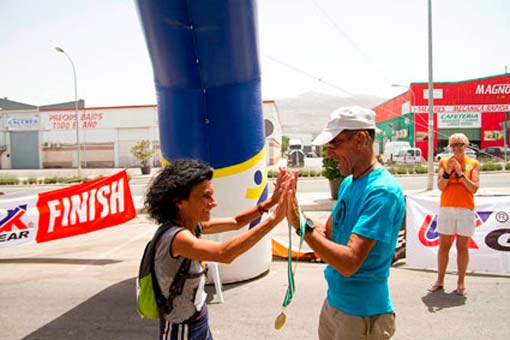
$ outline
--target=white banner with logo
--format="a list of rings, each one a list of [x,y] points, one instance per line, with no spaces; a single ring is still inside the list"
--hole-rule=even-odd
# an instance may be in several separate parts
[[[510,274],[510,196],[487,196],[479,197],[475,196],[475,226],[475,232],[469,243],[470,259],[468,271],[506,274]],[[439,197],[435,197],[415,195],[408,195],[406,201],[407,208],[406,225],[406,264],[412,267],[437,269],[437,255],[439,240],[439,235],[437,231],[437,215],[439,208]],[[455,245],[451,246],[448,270],[456,271],[456,254]]]

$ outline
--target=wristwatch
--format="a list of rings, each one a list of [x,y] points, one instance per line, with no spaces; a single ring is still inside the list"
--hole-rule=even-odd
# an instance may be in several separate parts
[[[305,226],[304,230],[305,234],[313,231],[315,227],[312,220],[310,218],[306,218]],[[299,235],[297,236],[301,236],[301,228],[297,228],[296,231],[296,233]]]

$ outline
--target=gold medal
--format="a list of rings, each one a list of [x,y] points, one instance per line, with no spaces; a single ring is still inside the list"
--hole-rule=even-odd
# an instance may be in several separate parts
[[[284,325],[286,320],[286,316],[284,312],[282,311],[277,317],[275,320],[274,326],[276,330],[277,330],[281,329]]]

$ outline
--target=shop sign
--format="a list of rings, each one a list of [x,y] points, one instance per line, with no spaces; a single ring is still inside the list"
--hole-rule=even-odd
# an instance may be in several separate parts
[[[400,138],[407,138],[408,136],[408,130],[406,129],[401,129],[397,131],[397,137]]]
[[[479,95],[496,94],[510,94],[510,84],[478,84],[476,88],[475,94]]]
[[[32,116],[34,117],[11,117],[7,119],[7,128],[10,130],[33,129],[38,129],[39,125],[39,121],[37,116]]]
[[[49,123],[49,128],[56,130],[61,130],[76,129],[76,113],[50,113],[47,119]],[[104,112],[83,112],[79,114],[80,125],[80,129],[94,129],[99,127],[99,123],[103,121],[104,116]]]
[[[471,105],[448,105],[434,106],[433,111],[437,113],[455,113],[486,112],[501,112],[510,111],[510,104],[475,104]],[[417,113],[428,113],[428,106],[412,106],[412,112]]]
[[[444,113],[438,114],[438,128],[477,128],[481,127],[481,112],[454,112],[452,113]]]
[[[484,140],[488,141],[503,140],[504,138],[503,133],[502,131],[494,130],[487,130],[485,131],[484,132]]]

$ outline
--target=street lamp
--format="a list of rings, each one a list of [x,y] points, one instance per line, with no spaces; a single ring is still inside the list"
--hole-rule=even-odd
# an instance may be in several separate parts
[[[75,104],[75,109],[76,131],[77,153],[77,164],[78,162],[77,170],[77,174],[78,178],[81,178],[81,147],[79,133],[79,116],[78,109],[77,86],[77,80],[75,67],[73,62],[69,55],[61,48],[59,47],[55,47],[55,49],[59,52],[64,54],[72,65],[74,80]]]
[[[401,88],[408,88],[408,92],[410,92],[412,100],[411,99],[410,109],[412,112],[411,107],[413,103],[416,104],[416,98],[413,90],[409,87],[405,85],[397,84],[391,84],[392,87]]]

